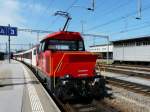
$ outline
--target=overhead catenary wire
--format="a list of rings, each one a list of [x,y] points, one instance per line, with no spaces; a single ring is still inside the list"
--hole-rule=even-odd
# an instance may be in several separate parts
[[[128,32],[138,30],[150,27],[150,24],[148,24],[138,27],[127,29],[126,31],[122,31],[111,33],[111,35],[115,35]]]
[[[134,24],[130,26],[127,26],[130,28],[127,28],[125,25],[125,28],[120,31],[117,31],[119,32],[124,32],[128,30],[129,29],[131,29],[135,27],[140,26],[142,24],[150,24],[150,21],[145,21],[139,24]],[[116,31],[117,32],[110,32],[109,35],[111,35],[112,33],[112,35],[118,32]],[[118,27],[118,29],[121,29],[123,27]],[[106,31],[104,32],[108,32],[110,31]]]
[[[99,25],[94,26],[86,30],[87,31],[92,31],[96,29],[98,29],[103,26],[104,26],[117,22],[121,21],[121,20],[129,17],[136,14],[138,12],[136,11],[129,13],[125,16],[122,16],[111,20],[105,23],[103,23]],[[150,6],[143,8],[142,12],[143,10],[143,12],[149,9],[150,9]]]
[[[15,45],[20,46],[21,45],[28,46],[32,43],[26,44],[17,44],[13,43],[15,44],[9,44],[11,45]],[[6,43],[0,43],[0,45],[6,45]]]
[[[18,28],[18,31],[27,32],[33,33],[31,32],[38,33],[51,33],[55,31],[46,30],[42,30],[36,29],[37,30],[33,29],[23,28]]]
[[[38,18],[44,17],[42,16],[44,15],[47,10],[48,12],[49,6],[50,8],[53,4],[55,0],[50,0],[49,4],[46,6],[45,5],[44,12],[40,14]],[[40,18],[39,22],[38,20],[35,25],[37,26],[37,24],[39,24],[41,20]]]
[[[132,2],[129,0],[127,2],[119,5],[120,6],[115,7],[112,9],[101,15],[102,16],[111,14],[118,10],[118,9],[128,5]],[[103,12],[103,11],[102,10],[102,12]]]
[[[100,17],[104,16],[105,17],[107,15],[111,14],[115,12],[120,8],[125,7],[123,6],[130,5],[128,4],[132,1],[128,0],[128,1],[122,4],[118,4],[120,5],[116,7],[113,7],[111,10],[105,11],[106,9],[100,12],[106,12],[104,13],[103,13],[99,15]],[[107,1],[104,1],[100,4],[102,4]],[[98,6],[97,9],[99,8]],[[110,9],[109,7],[108,9]]]

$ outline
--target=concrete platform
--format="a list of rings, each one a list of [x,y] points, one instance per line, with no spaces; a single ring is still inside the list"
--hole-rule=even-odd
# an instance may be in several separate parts
[[[43,87],[34,75],[28,68],[19,62],[14,61],[12,60],[10,65],[8,62],[9,61],[1,61],[0,64],[0,112],[60,112],[59,108],[56,105],[51,98],[47,93]]]
[[[114,78],[123,80],[136,83],[139,84],[145,85],[150,87],[150,80],[149,79],[139,78],[141,77],[130,76],[123,74],[116,73],[106,72],[101,72],[101,73],[103,76],[114,77]]]

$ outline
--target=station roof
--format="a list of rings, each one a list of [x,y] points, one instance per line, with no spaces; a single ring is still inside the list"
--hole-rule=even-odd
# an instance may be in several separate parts
[[[82,38],[79,32],[71,32],[65,31],[61,31],[59,32],[55,32],[46,36],[42,41],[50,38],[53,39],[57,39],[70,40],[81,40]]]
[[[143,37],[138,37],[125,39],[120,40],[112,41],[112,43],[117,43],[125,42],[129,42],[133,41],[131,42],[136,41],[150,41],[150,36],[141,36]]]

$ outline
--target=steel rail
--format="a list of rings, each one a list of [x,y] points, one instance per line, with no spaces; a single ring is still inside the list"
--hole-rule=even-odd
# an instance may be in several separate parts
[[[112,77],[106,77],[106,82],[107,80],[108,84],[119,87],[132,91],[138,93],[142,94],[146,96],[150,96],[150,86],[139,84],[136,83],[123,80]]]

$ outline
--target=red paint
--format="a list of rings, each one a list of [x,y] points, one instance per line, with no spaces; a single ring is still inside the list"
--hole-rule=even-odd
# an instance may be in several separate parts
[[[47,51],[40,52],[37,59],[38,59],[38,68],[39,68],[50,77],[63,77],[63,76],[68,74],[72,77],[76,78],[85,77],[91,77],[95,75],[94,72],[95,65],[97,57],[97,55],[95,55],[89,52],[83,51],[57,51],[45,50]],[[46,40],[47,39],[52,39],[71,40],[83,40],[81,36],[78,32],[58,32],[48,35],[44,40],[43,38],[42,42]]]

